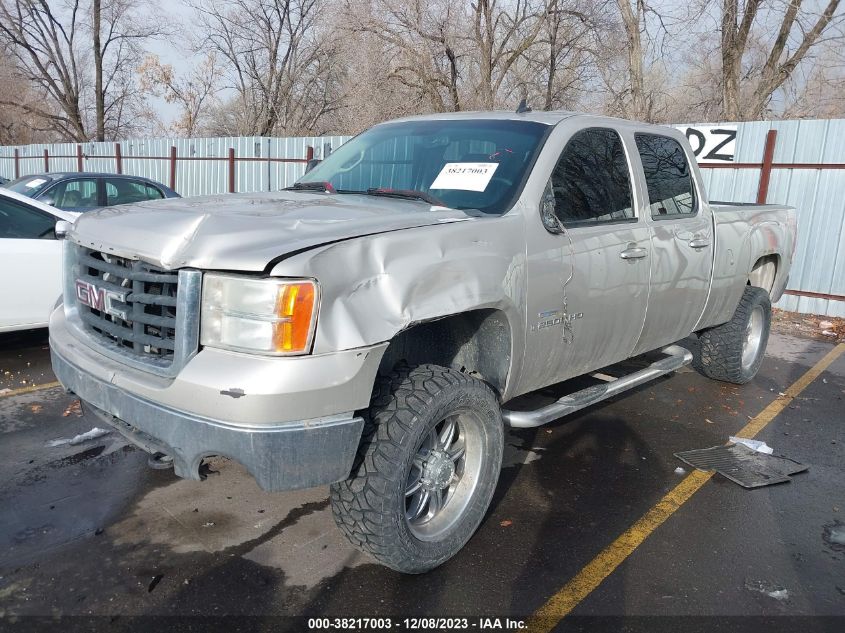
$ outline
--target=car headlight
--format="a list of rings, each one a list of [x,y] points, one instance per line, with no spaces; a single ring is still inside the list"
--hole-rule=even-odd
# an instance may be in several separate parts
[[[305,354],[310,351],[319,303],[319,288],[315,281],[307,279],[255,279],[244,276],[217,274],[205,274],[203,284],[201,322],[201,343],[207,346],[247,352],[277,355]]]

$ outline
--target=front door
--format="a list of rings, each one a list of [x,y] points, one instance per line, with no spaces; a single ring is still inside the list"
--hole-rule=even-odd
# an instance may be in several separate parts
[[[714,241],[712,220],[707,207],[701,203],[692,175],[689,158],[679,142],[667,136],[647,133],[636,133],[635,139],[646,182],[649,207],[645,214],[652,231],[651,286],[648,310],[643,331],[633,353],[640,354],[677,341],[687,336],[698,321],[706,303],[711,277]]]
[[[553,205],[554,223],[562,232],[534,241],[549,246],[529,255],[528,270],[529,285],[527,346],[520,391],[524,392],[595,370],[629,357],[642,329],[648,299],[650,246],[648,225],[637,214],[631,182],[630,164],[620,135],[615,129],[597,127],[577,130],[566,143],[547,186],[547,204]],[[555,226],[546,220],[547,229],[554,232]]]

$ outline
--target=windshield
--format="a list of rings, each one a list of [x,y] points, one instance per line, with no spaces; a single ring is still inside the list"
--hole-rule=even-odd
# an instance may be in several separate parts
[[[418,192],[456,209],[476,209],[488,214],[502,214],[510,208],[524,181],[549,129],[547,125],[529,121],[487,119],[483,120],[432,120],[382,124],[363,133],[343,145],[297,182],[300,187],[306,183],[329,183],[336,193],[384,194],[393,191],[406,196],[410,192]]]
[[[25,176],[7,183],[3,186],[7,189],[29,197],[34,197],[43,190],[51,183],[53,179],[47,176]]]

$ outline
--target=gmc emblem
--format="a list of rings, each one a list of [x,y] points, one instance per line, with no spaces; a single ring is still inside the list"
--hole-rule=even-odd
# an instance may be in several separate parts
[[[119,318],[124,320],[128,320],[128,313],[125,308],[115,305],[115,301],[121,303],[125,302],[128,296],[128,291],[117,292],[98,287],[88,282],[77,279],[75,284],[76,290],[76,297],[79,302],[91,308]]]

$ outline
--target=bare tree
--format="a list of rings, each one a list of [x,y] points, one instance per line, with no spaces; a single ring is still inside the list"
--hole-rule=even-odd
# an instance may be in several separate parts
[[[39,122],[33,115],[20,110],[6,107],[8,108],[0,108],[0,145],[17,145],[37,141]],[[0,85],[7,94],[14,95],[21,103],[30,103],[33,99],[29,86],[20,78],[14,63],[13,56],[6,51],[0,45]]]
[[[484,109],[491,109],[513,99],[510,93],[502,94],[514,66],[535,44],[544,25],[543,17],[548,9],[546,3],[535,0],[476,0],[471,4],[472,12],[471,48],[475,53],[474,66],[477,84],[477,105]],[[555,0],[548,0],[553,6],[557,4]]]
[[[843,118],[845,114],[845,51],[834,40],[821,44],[814,52],[814,63],[800,66],[784,87],[783,108],[783,118]]]
[[[630,99],[629,114],[634,118],[640,120],[646,120],[649,114],[646,102],[644,65],[641,32],[644,28],[643,23],[646,9],[645,0],[634,0],[633,7],[631,0],[617,0],[618,5],[627,40],[628,76]]]
[[[524,64],[528,72],[523,91],[534,99],[546,110],[575,107],[594,74],[594,61],[597,48],[594,34],[602,27],[595,3],[584,0],[550,0],[544,13],[540,18],[543,24],[535,44],[524,53]]]
[[[141,90],[157,97],[161,97],[168,103],[178,105],[180,111],[175,121],[170,127],[170,131],[181,136],[194,137],[201,131],[203,123],[214,106],[215,98],[218,91],[221,73],[214,54],[209,53],[185,75],[177,75],[172,65],[162,63],[157,55],[148,55],[139,68]]]
[[[834,24],[841,21],[843,16],[838,10],[841,0],[829,0],[820,12],[804,8],[804,0],[789,0],[769,6],[769,23],[759,30],[774,33],[774,39],[767,42],[766,51],[760,63],[748,63],[749,51],[754,28],[761,8],[768,3],[763,0],[722,0],[721,32],[722,85],[723,117],[729,120],[749,120],[763,117],[774,93],[790,79],[798,66],[824,38]]]
[[[134,88],[134,67],[137,63],[139,43],[159,33],[161,29],[145,17],[130,0],[92,0],[90,4],[75,0],[65,0],[62,4],[45,0],[0,0],[0,39],[6,43],[16,62],[18,75],[39,90],[41,98],[33,102],[23,102],[7,97],[0,97],[0,104],[10,106],[41,118],[49,127],[63,136],[77,141],[100,140],[119,134],[133,125],[129,111],[136,96]]]
[[[235,120],[241,133],[264,135],[312,132],[320,118],[337,107],[334,96],[337,72],[331,58],[332,47],[320,38],[319,26],[324,4],[319,0],[196,0],[190,4],[196,11],[202,32],[198,46],[216,52],[220,61],[226,63],[226,77],[236,96],[225,106],[227,114],[217,120]]]
[[[378,52],[371,46],[372,52],[385,56],[389,61],[385,78],[392,83],[398,84],[417,99],[425,102],[423,108],[437,112],[462,110],[463,106],[459,88],[461,81],[461,66],[464,56],[462,34],[459,27],[468,17],[463,4],[444,0],[375,0],[367,5],[345,2],[343,17],[347,26],[343,29],[344,35],[362,42],[369,40],[379,42]]]
[[[346,2],[349,30],[354,35],[366,35],[379,41],[390,61],[387,79],[408,93],[412,101],[422,100],[426,110],[442,111],[513,106],[520,96],[534,92],[534,83],[540,75],[548,78],[548,59],[536,54],[529,62],[528,53],[547,37],[545,18],[553,5],[564,4],[564,0],[376,0],[368,5]],[[551,46],[560,49],[562,40],[556,40]],[[551,74],[553,83],[557,73],[553,70]]]
[[[64,136],[73,140],[82,141],[89,139],[82,103],[83,72],[80,68],[81,56],[78,32],[81,28],[78,1],[69,8],[68,15],[64,21],[59,19],[45,0],[3,0],[0,4],[0,33],[18,63],[17,73],[41,88],[50,102],[30,103],[19,101],[10,95],[0,96],[0,104],[20,109],[29,114],[38,116]],[[52,105],[58,106],[58,111],[53,110]]]

